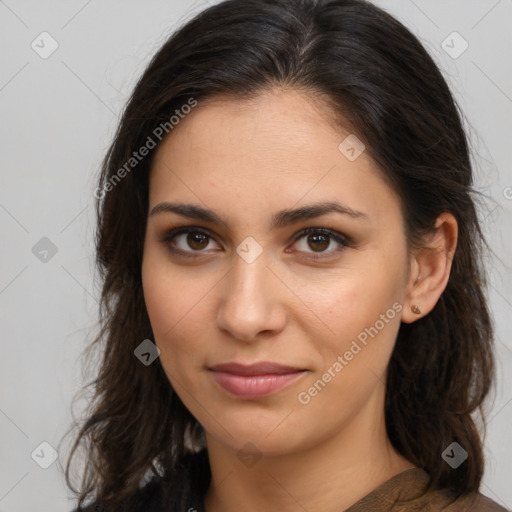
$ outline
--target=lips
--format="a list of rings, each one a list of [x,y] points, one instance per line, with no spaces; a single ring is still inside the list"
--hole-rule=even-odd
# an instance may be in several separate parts
[[[297,372],[303,370],[300,368],[287,366],[269,362],[263,362],[245,365],[239,363],[229,362],[231,363],[220,364],[209,368],[212,370],[241,375],[256,375],[279,374],[283,374]]]
[[[212,373],[214,379],[222,388],[230,393],[239,397],[250,398],[257,398],[271,395],[281,390],[290,385],[306,373],[305,369],[269,362],[263,362],[247,365],[231,362],[213,366],[209,369]]]

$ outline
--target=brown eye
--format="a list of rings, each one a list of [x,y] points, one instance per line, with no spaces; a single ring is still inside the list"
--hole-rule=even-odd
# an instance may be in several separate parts
[[[328,248],[330,242],[330,238],[328,235],[321,234],[317,235],[309,235],[307,238],[307,242],[310,248],[316,252],[317,251],[321,252]]]
[[[205,248],[208,246],[208,242],[209,236],[201,232],[189,232],[186,237],[186,241],[190,248],[196,250],[200,250]]]
[[[184,227],[171,230],[162,240],[161,240],[173,254],[187,256],[200,256],[204,253],[206,254],[210,253],[210,250],[207,251],[211,244],[215,245],[212,249],[219,248],[212,235],[211,235],[202,229],[191,227]]]
[[[325,228],[307,228],[296,235],[294,244],[296,251],[304,253],[308,257],[314,258],[331,256],[338,253],[351,246],[351,242],[349,238],[335,231]]]

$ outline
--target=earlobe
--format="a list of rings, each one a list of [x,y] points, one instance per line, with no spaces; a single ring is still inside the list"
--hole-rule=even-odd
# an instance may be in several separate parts
[[[416,305],[412,305],[411,307],[411,311],[415,314],[421,315],[422,313],[418,306]]]
[[[407,287],[407,293],[402,312],[402,322],[411,323],[426,315],[433,309],[447,285],[456,248],[458,230],[457,221],[451,213],[443,213],[438,217],[435,227],[435,232],[425,236],[422,246],[413,250],[412,255],[411,270]]]

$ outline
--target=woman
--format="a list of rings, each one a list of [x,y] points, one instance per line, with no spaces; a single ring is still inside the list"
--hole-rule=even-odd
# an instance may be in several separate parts
[[[484,292],[484,273],[481,267],[482,237],[472,195],[472,175],[467,142],[455,102],[441,74],[418,40],[392,16],[362,0],[228,0],[206,10],[175,33],[154,57],[135,88],[105,161],[96,195],[98,210],[97,258],[103,281],[101,331],[96,341],[104,343],[102,363],[94,385],[95,399],[74,445],[87,448],[87,461],[79,493],[79,510],[194,511],[292,511],[505,510],[478,492],[483,472],[482,440],[471,414],[480,411],[493,383],[492,327]]]

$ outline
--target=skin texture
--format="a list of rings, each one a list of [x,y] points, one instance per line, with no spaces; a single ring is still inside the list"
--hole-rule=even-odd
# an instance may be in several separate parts
[[[176,127],[158,149],[150,175],[149,211],[162,202],[190,203],[214,210],[224,221],[219,224],[184,217],[168,211],[148,216],[142,271],[145,300],[164,371],[185,405],[205,428],[213,479],[204,504],[208,512],[283,510],[333,511],[347,508],[392,476],[414,466],[393,450],[385,431],[384,408],[386,370],[401,321],[412,322],[431,311],[445,287],[456,243],[457,225],[451,214],[439,216],[437,232],[425,238],[425,248],[409,250],[404,232],[404,220],[398,195],[384,182],[376,165],[365,152],[351,162],[337,148],[349,133],[333,126],[317,102],[297,90],[277,89],[259,95],[253,102],[219,98],[199,105]],[[209,366],[232,361],[244,363],[271,361],[308,370],[293,384],[268,398],[246,399],[231,395],[213,380]],[[279,228],[270,228],[273,213],[324,201],[336,201],[365,214],[364,219],[332,213]],[[337,372],[332,367],[365,329],[375,325],[384,314],[387,320],[374,336]],[[294,241],[294,235],[308,227],[332,229],[351,240],[346,248],[330,238],[308,242],[308,234]],[[213,237],[187,243],[186,233],[164,242],[170,229],[190,225],[207,230]],[[250,235],[263,250],[251,264],[244,260],[235,250]],[[331,380],[305,404],[297,400],[331,367]],[[196,257],[174,255],[168,247],[178,248]],[[421,315],[411,313],[413,303],[420,307]]]

